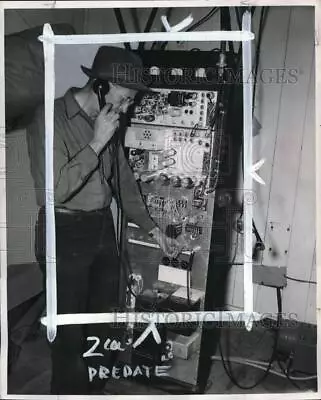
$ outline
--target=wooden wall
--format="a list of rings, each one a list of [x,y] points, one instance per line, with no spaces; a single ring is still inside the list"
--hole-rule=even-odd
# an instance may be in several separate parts
[[[254,138],[253,162],[264,158],[266,162],[259,173],[266,183],[265,187],[255,183],[256,201],[254,208],[254,218],[259,232],[264,240],[266,248],[262,258],[262,263],[271,267],[286,266],[288,276],[309,281],[315,281],[315,144],[315,110],[314,37],[313,10],[307,7],[287,8],[270,8],[262,43],[260,70],[266,70],[264,80],[267,80],[269,69],[297,69],[297,78],[295,83],[276,83],[276,71],[273,75],[274,83],[260,82],[257,93],[257,103],[255,112],[262,126],[259,135]],[[316,285],[288,280],[288,285],[283,291],[283,312],[296,314],[299,320],[316,324]],[[277,307],[275,289],[255,285],[254,298],[254,309],[259,312],[268,313],[277,313]],[[243,307],[243,270],[237,265],[231,275],[228,301],[231,306],[236,308]],[[240,247],[236,261],[242,261],[242,245]]]

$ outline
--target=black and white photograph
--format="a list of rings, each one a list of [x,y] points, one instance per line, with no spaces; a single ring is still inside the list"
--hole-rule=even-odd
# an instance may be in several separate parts
[[[4,217],[1,245],[1,395],[6,399],[93,398],[114,395],[224,395],[273,393],[291,399],[301,392],[309,399],[318,399],[317,343],[316,74],[315,6],[309,5],[240,5],[222,6],[213,1],[186,1],[186,5],[163,6],[161,1],[132,2],[132,9],[116,1],[97,6],[68,8],[64,2],[3,2],[4,90],[2,152],[5,158],[1,204]]]

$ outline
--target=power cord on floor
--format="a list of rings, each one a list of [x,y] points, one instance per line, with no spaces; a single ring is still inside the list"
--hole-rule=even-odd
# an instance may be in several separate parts
[[[254,384],[247,386],[239,383],[232,370],[231,364],[229,358],[225,359],[223,355],[222,345],[219,339],[219,348],[220,354],[224,369],[231,380],[236,386],[243,390],[249,390],[254,388],[263,382],[267,377],[272,367],[273,362],[276,358],[277,346],[278,346],[279,330],[281,314],[279,313],[277,317],[277,323],[278,321],[277,328],[275,334],[274,343],[272,353],[269,361],[264,371],[264,373]],[[228,347],[229,347],[229,332],[227,329],[227,333]]]
[[[279,288],[277,288],[277,299],[278,315],[280,315],[281,316],[279,320],[280,323],[277,325],[277,329],[279,330],[281,325],[282,319],[282,313],[283,309],[282,304],[282,300],[281,289]],[[281,370],[290,383],[296,388],[300,390],[302,389],[295,383],[295,382],[290,375],[289,370],[287,370],[282,366],[282,362],[278,359],[276,360]]]
[[[286,379],[297,389],[301,390],[302,388],[296,384],[296,381],[308,381],[317,379],[317,375],[313,375],[304,377],[295,377],[290,375],[289,368],[285,369],[277,355],[277,350],[280,328],[282,320],[282,301],[281,288],[276,288],[277,300],[277,305],[278,309],[277,322],[275,330],[275,337],[272,354],[270,360],[267,362],[250,360],[242,358],[233,357],[229,357],[229,332],[227,329],[227,340],[228,344],[227,357],[224,357],[222,347],[221,340],[219,340],[219,348],[220,356],[212,356],[211,360],[221,360],[223,364],[224,369],[228,376],[235,385],[241,389],[245,390],[249,390],[254,388],[264,381],[270,373]],[[264,373],[254,384],[247,386],[240,383],[235,377],[231,366],[231,362],[247,365],[264,371]],[[273,362],[277,362],[281,372],[272,369]]]
[[[301,390],[300,386],[295,383],[295,379],[292,379],[294,378],[290,376],[288,368],[285,368],[282,364],[282,360],[281,362],[278,358],[277,362],[280,369],[288,381],[297,389]]]
[[[268,366],[268,362],[259,361],[242,358],[235,357],[231,357],[230,362],[248,366],[265,371],[267,366]],[[279,377],[287,379],[289,378],[293,381],[305,381],[316,380],[318,375],[314,375],[302,377],[288,376],[283,372],[276,371],[275,369],[272,369],[268,372]],[[213,356],[210,358],[214,361],[218,361],[222,360],[220,356]],[[297,385],[295,386],[300,389],[302,389]]]
[[[288,381],[296,388],[300,390],[301,389],[291,378],[287,370],[282,366],[282,362],[278,359],[277,358],[277,362],[281,370],[285,376]],[[282,315],[282,300],[281,289],[279,288],[277,288],[277,301],[278,315]],[[277,327],[279,330],[281,325],[280,324]],[[282,321],[282,318],[280,318],[280,322]]]
[[[263,367],[264,373],[254,384],[247,386],[240,383],[235,376],[232,370],[231,362],[228,354],[226,359],[224,358],[221,340],[219,340],[219,346],[220,357],[223,364],[224,369],[226,373],[233,383],[234,385],[243,390],[249,390],[254,388],[263,382],[267,377],[272,367],[273,362],[275,359],[278,341],[278,337],[279,333],[278,328],[275,333],[275,337],[273,349],[272,354],[268,363],[266,367]],[[229,332],[227,329],[227,334],[228,346],[229,348]]]

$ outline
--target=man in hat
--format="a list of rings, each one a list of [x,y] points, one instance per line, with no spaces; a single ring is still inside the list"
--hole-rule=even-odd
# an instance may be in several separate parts
[[[69,89],[64,96],[55,101],[54,120],[54,195],[56,230],[57,306],[58,314],[81,313],[107,313],[119,306],[120,285],[120,268],[112,215],[110,207],[113,194],[118,199],[118,203],[128,218],[148,232],[168,255],[174,255],[177,251],[176,243],[169,239],[155,224],[148,214],[132,172],[125,157],[123,147],[118,140],[123,130],[123,117],[134,102],[137,94],[148,89],[142,82],[142,62],[134,53],[120,48],[104,46],[98,50],[91,69],[82,66],[82,70],[90,77],[85,87]],[[52,372],[51,393],[56,394],[86,394],[101,393],[106,380],[94,379],[89,383],[88,371],[90,367],[99,370],[99,364],[111,369],[113,361],[112,352],[100,348],[95,350],[104,356],[89,357],[87,352],[95,342],[85,340],[89,337],[97,337],[102,341],[101,348],[106,339],[114,339],[116,335],[109,324],[59,326],[56,338],[52,346]],[[46,270],[45,257],[45,135],[44,108],[40,107],[36,111],[33,121],[28,129],[28,142],[31,171],[35,184],[37,202],[40,207],[36,228],[36,256],[44,275]]]

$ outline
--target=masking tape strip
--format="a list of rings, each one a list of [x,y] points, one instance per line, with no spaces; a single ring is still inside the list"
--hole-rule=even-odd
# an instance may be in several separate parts
[[[172,324],[192,322],[226,322],[235,323],[246,322],[249,320],[258,321],[262,318],[263,314],[255,313],[246,313],[243,311],[205,311],[207,312],[198,311],[193,312],[178,312],[166,313],[162,312],[156,313],[139,312],[123,313],[96,313],[74,314],[57,314],[57,325],[91,324],[112,323],[122,323],[126,324],[131,323],[144,323],[148,324],[152,322],[159,324]],[[48,321],[47,317],[43,317],[40,322],[47,327]]]
[[[243,128],[244,130],[243,141],[244,177],[244,200],[243,204],[244,210],[244,311],[250,314],[253,310],[253,292],[252,269],[252,229],[253,207],[251,199],[252,189],[252,176],[250,172],[252,165],[252,84],[250,79],[252,70],[251,65],[252,61],[251,52],[251,42],[242,42],[243,50],[242,54],[243,62],[243,121]],[[249,11],[247,11],[243,14],[242,25],[242,30],[246,31],[251,29],[251,15]],[[248,331],[252,328],[252,325],[250,322],[247,326]]]
[[[203,42],[210,41],[250,41],[254,39],[254,34],[250,32],[244,31],[197,31],[193,32],[159,32],[137,33],[116,34],[70,35],[54,35],[53,37],[43,34],[38,40],[54,42],[56,44],[105,44],[131,42],[178,41],[199,41]]]
[[[53,342],[56,336],[57,330],[57,295],[56,272],[56,246],[55,223],[54,198],[54,153],[53,149],[54,145],[54,109],[55,87],[55,67],[54,63],[55,45],[52,40],[54,34],[49,24],[44,24],[43,35],[50,40],[43,41],[45,74],[45,196],[46,230],[46,284],[47,288],[46,292],[47,312],[48,317],[47,336],[49,342]]]

